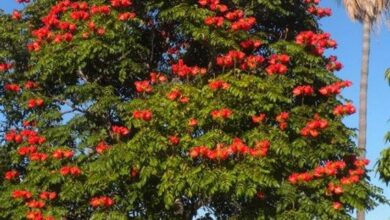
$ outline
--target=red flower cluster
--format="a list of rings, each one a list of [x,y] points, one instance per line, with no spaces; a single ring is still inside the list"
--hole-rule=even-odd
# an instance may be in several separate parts
[[[208,85],[211,90],[215,91],[220,89],[225,90],[229,88],[230,86],[230,84],[222,80],[211,80]]]
[[[246,18],[242,18],[237,21],[232,23],[232,30],[235,31],[241,30],[248,31],[256,24],[256,18],[254,17],[248,17]]]
[[[216,62],[217,65],[221,67],[231,67],[236,64],[239,64],[239,62],[243,61],[245,57],[246,56],[244,52],[235,50],[231,50],[225,55],[217,57]]]
[[[41,209],[45,206],[45,202],[41,200],[32,200],[27,202],[26,201],[26,205],[30,208],[34,208]]]
[[[57,194],[56,192],[52,192],[44,191],[45,192],[41,192],[39,196],[41,198],[39,199],[46,200],[53,200],[57,198]]]
[[[180,142],[180,138],[178,136],[174,135],[175,136],[168,136],[169,143],[173,145],[178,145]]]
[[[72,150],[68,150],[58,149],[59,150],[55,150],[52,154],[52,157],[56,159],[70,159],[74,156],[74,152]]]
[[[220,109],[211,111],[210,115],[211,115],[214,120],[221,119],[226,119],[230,118],[233,114],[232,110],[231,110],[227,108],[222,108],[224,109]]]
[[[240,46],[244,49],[255,49],[259,48],[262,44],[263,43],[259,40],[254,40],[250,39],[245,41],[244,41],[240,43]]]
[[[111,5],[114,7],[128,7],[132,5],[133,4],[132,0],[111,0]]]
[[[111,148],[112,147],[108,145],[103,141],[101,141],[96,147],[96,152],[99,154],[103,154],[103,153]]]
[[[77,176],[81,175],[81,171],[79,167],[75,166],[65,166],[61,168],[60,171],[59,171],[62,176],[73,175],[73,176]]]
[[[45,153],[34,152],[35,153],[31,153],[29,156],[29,159],[32,161],[45,161],[48,157],[49,156]]]
[[[24,146],[19,148],[18,150],[18,154],[21,156],[31,155],[32,154],[37,152],[37,147],[33,145],[29,145],[31,146]]]
[[[25,129],[27,130],[23,130],[19,133],[18,133],[14,130],[10,130],[5,136],[5,140],[8,142],[14,142],[18,144],[22,143],[25,139],[30,145],[38,144],[42,144],[46,142],[46,138],[38,135],[36,131]]]
[[[294,173],[290,175],[288,179],[291,184],[300,184],[309,182],[314,179],[326,178],[331,176],[333,177],[337,177],[339,181],[333,182],[328,183],[327,189],[325,191],[326,196],[340,195],[345,192],[343,186],[358,183],[362,178],[365,173],[364,167],[368,165],[369,161],[365,159],[361,159],[357,160],[355,156],[352,159],[351,164],[347,165],[346,161],[341,160],[332,162],[332,161],[327,162],[324,166],[318,166],[313,170],[308,172],[300,173]],[[333,208],[338,209],[342,208],[342,203],[335,201],[333,207]],[[347,166],[348,168],[348,175],[344,176]]]
[[[276,117],[276,121],[279,123],[279,127],[281,130],[285,130],[286,129],[288,125],[287,121],[289,118],[289,113],[287,112],[283,112],[281,113],[277,116]]]
[[[338,174],[338,173],[346,168],[346,164],[345,161],[333,161],[335,162],[329,161],[331,162],[327,162],[324,166],[321,166],[317,167],[312,171],[301,173],[294,173],[290,175],[288,179],[291,184],[298,184],[311,181],[315,178],[322,178],[326,176],[334,176]]]
[[[356,112],[356,108],[350,103],[346,103],[345,105],[340,105],[336,106],[334,110],[333,111],[334,115],[339,116],[347,115],[351,115],[355,113]]]
[[[242,10],[236,10],[229,12],[225,14],[225,18],[231,21],[237,20],[243,18],[245,14],[244,13]]]
[[[75,21],[88,21],[92,16],[109,15],[111,11],[111,7],[115,8],[132,6],[132,1],[128,0],[112,0],[111,5],[95,5],[89,6],[87,2],[72,2],[68,0],[58,1],[58,3],[52,7],[47,15],[41,19],[44,25],[40,28],[33,31],[33,35],[38,39],[27,46],[30,51],[39,51],[41,46],[44,41],[58,43],[65,42],[69,42],[73,40],[78,26],[74,23],[61,21],[61,16],[65,13],[69,12],[70,17]],[[88,38],[91,32],[99,36],[105,35],[105,29],[102,27],[97,28],[93,22],[89,22],[88,26],[89,32],[83,32],[81,37],[85,39]],[[135,13],[129,12],[121,12],[118,17],[118,20],[126,21],[135,17]]]
[[[344,193],[343,187],[340,185],[336,185],[333,183],[329,183],[326,191],[326,195],[330,196],[333,195],[340,195]]]
[[[312,14],[321,18],[324,17],[331,16],[332,14],[332,10],[329,8],[322,8],[315,6],[311,6],[306,10],[311,14]]]
[[[260,65],[265,61],[265,58],[263,56],[257,55],[249,55],[241,65],[241,69],[245,71],[246,70],[252,70],[256,68]]]
[[[337,61],[337,57],[335,56],[331,56],[328,58],[328,62],[326,66],[326,69],[332,72],[336,71],[340,71],[343,67],[343,64],[341,62]]]
[[[55,220],[55,218],[51,216],[43,216],[42,212],[39,210],[37,211],[29,211],[26,215],[26,219],[31,220]]]
[[[255,115],[254,115],[250,118],[252,118],[252,122],[256,124],[262,123],[266,118],[266,115],[262,113],[263,114]]]
[[[94,208],[100,207],[104,207],[106,208],[111,207],[115,203],[113,199],[109,197],[105,196],[101,196],[99,197],[95,197],[90,200],[90,205]]]
[[[296,38],[296,43],[300,45],[302,45],[311,49],[313,54],[317,55],[319,56],[324,54],[325,49],[330,48],[336,48],[337,44],[335,40],[330,39],[330,34],[328,33],[321,34],[317,34],[311,31],[305,31],[300,33],[299,33],[297,37]]]
[[[16,10],[13,10],[11,18],[14,20],[18,21],[19,20],[23,17],[22,16],[20,12]]]
[[[336,95],[341,93],[341,89],[348,87],[349,87],[353,84],[352,83],[351,81],[340,81],[335,83],[334,83],[330,85],[324,87],[319,90],[320,93],[325,96]]]
[[[228,7],[226,5],[222,4],[220,4],[220,0],[198,0],[198,4],[205,7],[205,6],[209,6],[209,9],[213,11],[215,11],[217,10],[222,13],[226,12],[228,9]]]
[[[314,137],[312,138],[318,137],[320,131],[326,129],[328,126],[328,121],[325,119],[320,118],[318,115],[315,115],[314,120],[308,122],[306,125],[302,130],[301,128],[300,134],[305,137]]]
[[[24,86],[25,89],[35,89],[39,87],[38,83],[31,81],[27,81]]]
[[[246,155],[248,154],[254,157],[265,157],[267,153],[270,146],[270,142],[266,140],[264,141],[260,141],[255,144],[255,148],[251,148],[244,144],[242,140],[238,138],[235,138],[230,146],[224,146],[224,144],[217,144],[216,149],[213,150],[204,146],[195,147],[190,150],[189,155],[194,159],[199,157],[206,158],[210,160],[226,160],[230,156],[237,154],[241,154]]]
[[[123,126],[118,126],[114,125],[113,127],[112,125],[112,129],[113,133],[121,136],[127,136],[130,132],[128,128]]]
[[[172,101],[180,101],[178,102],[185,104],[183,103],[187,103],[189,102],[189,98],[188,97],[183,95],[180,91],[181,90],[175,89],[174,89],[169,93],[167,94],[167,98]]]
[[[312,86],[308,85],[305,85],[301,86],[297,86],[297,87],[293,89],[293,95],[296,96],[309,96],[313,95],[314,91],[314,88]]]
[[[16,84],[6,84],[5,83],[4,88],[6,91],[15,92],[20,92],[20,86]]]
[[[184,77],[191,76],[189,75],[195,76],[199,74],[201,75],[205,75],[207,71],[207,69],[205,68],[201,68],[197,66],[191,67],[187,66],[182,59],[179,59],[177,64],[173,64],[172,67],[172,72],[180,77]]]
[[[30,109],[37,107],[42,107],[44,104],[44,100],[40,98],[36,98],[38,99],[29,99],[27,103],[27,107]]]
[[[232,22],[231,27],[232,30],[235,31],[242,30],[247,31],[251,29],[256,23],[256,21],[255,17],[250,17],[244,18],[244,12],[241,10],[236,10],[228,12],[229,8],[225,5],[223,4],[219,4],[220,0],[198,0],[198,4],[202,6],[206,6],[209,5],[209,9],[213,11],[217,10],[221,13],[225,13],[224,16],[210,16],[206,18],[205,17],[204,23],[207,25],[212,25],[218,27],[222,27],[226,18]]]
[[[275,54],[270,57],[268,62],[269,64],[269,65],[266,69],[267,74],[270,75],[278,74],[283,75],[287,73],[288,69],[289,68],[285,65],[288,64],[290,62],[290,58],[288,55],[284,54]]]
[[[218,16],[208,16],[210,17],[206,17],[204,21],[204,25],[205,24],[209,26],[213,26],[211,25],[218,27],[222,27],[224,23],[224,17]]]
[[[149,80],[145,80],[143,81],[137,81],[134,83],[136,87],[136,91],[140,93],[151,93],[153,91],[153,87],[151,85]]]
[[[197,126],[198,124],[198,120],[194,118],[190,118],[192,119],[189,119],[188,124],[188,126],[193,127]]]
[[[138,111],[134,111],[133,114],[134,119],[140,119],[146,121],[150,121],[152,118],[153,117],[153,113],[149,110],[136,110]]]
[[[9,70],[12,69],[13,65],[9,63],[0,63],[0,72],[4,72]]]
[[[11,195],[13,199],[22,199],[26,200],[32,198],[32,193],[30,191],[26,190],[17,190],[13,191]]]
[[[132,12],[123,12],[125,13],[120,13],[118,16],[118,20],[123,21],[127,21],[135,18],[136,16],[136,14]]]
[[[19,173],[15,170],[11,170],[6,172],[5,171],[4,178],[5,179],[10,181],[16,179],[19,175]]]
[[[155,72],[151,72],[150,75],[150,82],[153,83],[163,83],[168,81],[167,77],[161,73]]]

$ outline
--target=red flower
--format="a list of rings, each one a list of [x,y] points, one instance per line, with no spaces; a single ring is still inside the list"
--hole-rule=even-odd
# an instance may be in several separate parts
[[[210,89],[215,91],[220,89],[225,90],[229,88],[230,86],[230,84],[222,80],[214,80],[209,82],[209,87]]]
[[[188,123],[189,126],[194,127],[198,125],[198,123],[197,119],[193,118],[189,120]]]
[[[296,42],[297,44],[302,45],[310,49],[311,49],[312,53],[319,56],[323,54],[325,49],[330,48],[336,48],[337,44],[334,40],[330,39],[330,34],[326,33],[322,34],[317,34],[311,31],[304,31],[299,34],[296,38]]]
[[[256,24],[256,18],[254,17],[249,17],[247,18],[241,18],[237,21],[232,23],[232,30],[235,31],[241,30],[248,31]]]
[[[112,147],[106,144],[106,143],[102,141],[102,142],[99,143],[96,147],[96,151],[98,154],[102,154],[106,151]]]
[[[245,49],[255,49],[259,48],[262,44],[263,43],[259,40],[253,40],[249,39],[251,40],[247,40],[240,43],[240,46]]]
[[[149,110],[136,110],[138,111],[134,111],[133,114],[134,119],[141,119],[145,121],[150,121],[152,119],[153,115],[153,113]]]
[[[27,202],[26,201],[26,205],[30,208],[34,208],[41,209],[45,206],[45,202],[41,200],[32,200]]]
[[[317,114],[311,122],[310,120],[302,130],[301,128],[301,135],[305,137],[311,136],[311,137],[315,138],[319,135],[319,131],[322,130],[326,129],[328,126],[328,121],[324,119],[321,119]]]
[[[149,93],[153,91],[153,89],[151,85],[150,86],[150,81],[146,80],[144,81],[138,81],[134,83],[136,87],[136,91],[140,93]]]
[[[123,21],[127,21],[135,18],[136,16],[136,14],[131,12],[123,12],[125,13],[120,13],[118,16],[118,20]]]
[[[209,26],[211,26],[222,27],[224,23],[224,17],[214,16],[216,17],[211,16],[210,17],[206,17],[204,21],[204,25],[205,24]]]
[[[57,193],[55,192],[51,192],[45,191],[41,193],[40,192],[39,198],[41,198],[43,200],[53,200],[57,198]]]
[[[75,166],[65,166],[60,169],[60,174],[64,176],[71,175],[75,176],[79,176],[81,173],[81,172],[80,168],[79,168]]]
[[[128,7],[132,5],[133,4],[132,0],[111,0],[111,5],[114,7]]]
[[[20,90],[20,86],[16,84],[5,84],[4,87],[5,90],[8,91],[15,92],[19,92]]]
[[[241,10],[234,10],[236,11],[229,12],[225,14],[225,18],[231,21],[232,21],[243,18],[244,16],[244,12]]]
[[[43,216],[41,212],[42,211],[29,211],[26,215],[26,219],[31,220],[43,220]]]
[[[262,123],[266,118],[266,115],[264,114],[260,114],[258,115],[253,115],[252,118],[252,122],[256,124]]]
[[[115,134],[122,136],[127,136],[130,132],[128,128],[121,126],[114,126],[116,125],[112,126],[112,130],[114,133]]]
[[[180,142],[180,138],[177,136],[168,136],[169,143],[173,145],[178,145]]]
[[[24,200],[32,198],[32,193],[26,190],[14,190],[11,195],[13,197],[11,198],[18,199],[24,199]]]
[[[90,205],[94,208],[100,207],[104,207],[106,208],[110,207],[115,203],[113,199],[109,197],[105,196],[101,196],[99,197],[95,197],[90,200]]]
[[[214,120],[219,119],[226,119],[231,117],[233,113],[232,110],[231,110],[227,108],[222,108],[224,109],[214,110],[210,113],[212,117]]]
[[[19,11],[15,10],[13,10],[11,18],[14,20],[18,20],[17,21],[21,19],[22,17],[22,16]]]
[[[337,62],[337,57],[335,56],[331,56],[328,58],[328,62],[326,66],[327,70],[331,71],[331,72],[335,71],[339,71],[343,68],[343,64],[338,61]]]
[[[299,86],[295,88],[294,87],[293,94],[295,96],[311,96],[314,92],[314,90],[312,86],[308,85],[303,85],[305,86]]]
[[[150,82],[153,83],[163,83],[168,81],[167,75],[166,77],[164,74],[156,72],[151,72],[150,75]]]
[[[186,77],[191,75],[194,76],[199,74],[202,75],[206,74],[207,70],[206,68],[201,68],[197,66],[191,67],[187,66],[181,58],[180,60],[179,58],[178,63],[172,65],[172,72],[180,77]]]
[[[27,81],[24,86],[25,89],[35,89],[39,87],[38,83],[31,81]]]
[[[13,180],[20,175],[19,174],[16,170],[11,170],[9,171],[8,171],[4,174],[4,178],[7,180]]]
[[[37,151],[37,147],[33,145],[28,146],[20,147],[18,150],[18,154],[21,156],[30,155],[36,152]]]
[[[348,87],[350,87],[352,84],[352,82],[348,81],[340,81],[335,83],[334,83],[330,85],[323,87],[319,90],[320,93],[325,96],[336,95],[341,93],[341,89]]]
[[[48,157],[48,155],[44,153],[40,153],[36,152],[35,153],[31,153],[29,156],[29,159],[32,161],[45,161]]]
[[[4,72],[9,70],[14,66],[12,64],[8,63],[0,63],[0,72]]]
[[[335,107],[333,111],[334,115],[338,116],[349,115],[354,114],[356,112],[356,108],[350,103],[348,103],[344,105],[339,105]]]
[[[74,152],[70,150],[66,150],[58,149],[59,150],[55,150],[52,154],[52,157],[56,159],[70,159],[74,156]]]
[[[333,202],[333,203],[332,207],[336,210],[338,210],[342,209],[343,206],[342,203],[338,202]]]

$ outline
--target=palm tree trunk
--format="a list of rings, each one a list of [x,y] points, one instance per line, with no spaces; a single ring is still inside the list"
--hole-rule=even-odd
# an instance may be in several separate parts
[[[367,15],[363,22],[363,45],[361,69],[360,92],[360,96],[359,119],[359,127],[358,146],[360,153],[360,158],[366,158],[366,141],[367,119],[367,97],[368,83],[369,63],[370,45],[371,25],[371,21]],[[358,210],[357,215],[357,220],[365,220],[365,210]]]

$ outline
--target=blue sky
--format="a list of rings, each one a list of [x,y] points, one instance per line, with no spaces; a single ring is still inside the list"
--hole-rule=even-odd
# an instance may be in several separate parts
[[[372,35],[371,63],[370,64],[368,114],[368,138],[367,142],[368,152],[368,158],[372,161],[371,168],[379,156],[380,152],[386,145],[384,138],[385,133],[390,130],[390,100],[390,87],[384,79],[384,73],[390,65],[389,53],[390,49],[390,31],[384,26],[378,28]],[[339,48],[334,51],[329,51],[328,54],[337,55],[343,63],[345,67],[341,72],[337,73],[341,78],[351,80],[354,84],[354,86],[345,90],[343,94],[345,97],[354,101],[355,106],[358,106],[361,48],[361,44],[362,40],[361,35],[362,29],[360,24],[356,22],[351,22],[344,12],[342,5],[338,4],[336,0],[324,0],[322,5],[333,9],[334,14],[332,17],[323,19],[321,23],[323,29],[331,33],[333,38],[337,40],[339,44]],[[390,219],[390,208],[385,206],[381,206],[368,213],[367,220],[386,220]],[[5,11],[9,12],[16,8],[21,7],[13,0],[0,0],[0,9],[4,9]],[[371,175],[374,184],[385,189],[385,195],[390,199],[390,186],[388,187],[379,181],[373,172]],[[348,126],[358,128],[358,115],[356,114],[344,120]]]

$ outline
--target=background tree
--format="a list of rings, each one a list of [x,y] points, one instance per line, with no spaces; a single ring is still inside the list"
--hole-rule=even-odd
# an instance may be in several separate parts
[[[343,0],[344,5],[348,15],[354,20],[359,21],[363,26],[362,58],[361,69],[360,91],[360,95],[359,99],[360,101],[359,112],[359,123],[358,146],[361,152],[360,155],[361,158],[366,158],[366,141],[367,119],[367,103],[368,81],[369,66],[370,46],[370,38],[372,27],[372,25],[380,19],[384,12],[388,10],[390,6],[389,1],[385,0]],[[365,214],[364,210],[359,210],[357,214],[357,220],[365,220]]]
[[[27,39],[18,44],[22,49],[7,50],[2,61],[2,104],[15,103],[15,108],[7,112],[20,116],[6,119],[10,125],[4,137],[4,146],[11,163],[6,162],[3,184],[0,193],[0,217],[6,219],[51,219],[55,218],[78,219],[120,219],[143,218],[192,219],[201,207],[205,209],[205,215],[214,215],[221,218],[276,219],[351,219],[350,212],[355,209],[373,208],[378,201],[383,202],[379,189],[369,184],[365,167],[369,161],[355,158],[358,152],[352,140],[353,132],[342,123],[342,117],[356,112],[354,106],[339,96],[340,90],[351,85],[349,81],[341,81],[332,73],[343,68],[335,56],[324,57],[324,50],[336,47],[337,43],[318,27],[318,19],[331,14],[330,9],[319,8],[318,1],[305,0],[261,1],[220,1],[216,0],[144,1],[117,0],[67,1],[46,0],[32,3],[20,14],[20,18],[3,15],[4,26],[16,25],[14,31],[18,38]],[[12,51],[25,51],[24,46],[29,50],[24,63],[20,64],[11,55]]]

